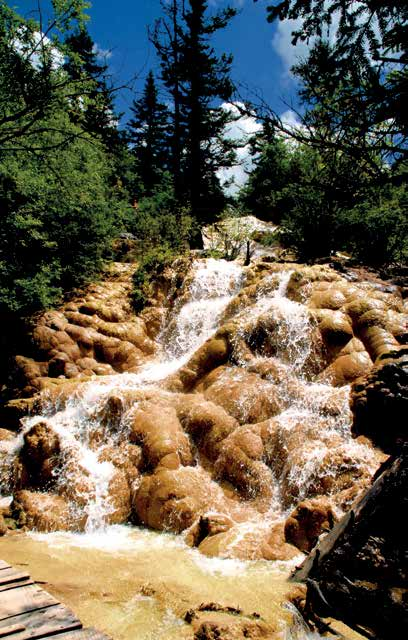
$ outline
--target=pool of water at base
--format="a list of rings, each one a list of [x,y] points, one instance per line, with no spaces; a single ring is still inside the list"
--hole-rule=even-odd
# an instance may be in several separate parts
[[[297,559],[291,563],[208,558],[187,546],[181,537],[133,527],[111,526],[106,531],[90,534],[54,533],[49,534],[21,533],[0,539],[0,557],[16,567],[25,567],[35,581],[45,582],[44,588],[73,610],[86,626],[94,626],[110,635],[116,640],[167,640],[193,638],[192,628],[182,620],[187,611],[203,603],[216,602],[222,605],[241,608],[246,614],[259,613],[265,621],[278,624],[284,638],[292,617],[282,606],[291,587],[286,578]]]

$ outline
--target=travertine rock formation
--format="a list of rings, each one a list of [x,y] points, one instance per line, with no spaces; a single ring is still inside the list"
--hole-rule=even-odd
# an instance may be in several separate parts
[[[325,265],[305,266],[260,261],[249,267],[199,260],[185,268],[184,285],[176,269],[157,288],[155,302],[136,318],[129,303],[131,268],[117,266],[106,282],[95,285],[61,308],[38,317],[33,333],[34,357],[17,356],[21,386],[22,398],[10,402],[1,415],[5,429],[26,429],[20,450],[7,431],[0,449],[0,472],[14,489],[19,523],[48,530],[128,521],[178,533],[184,532],[190,543],[209,555],[244,558],[286,559],[311,548],[316,540],[370,483],[373,473],[387,457],[373,445],[386,446],[384,397],[397,396],[404,385],[408,314],[399,290],[350,274],[346,277]],[[360,437],[352,441],[349,385],[353,383],[354,433]],[[47,494],[47,520],[37,515]],[[176,273],[179,290],[170,288]],[[284,528],[286,509],[293,511]]]

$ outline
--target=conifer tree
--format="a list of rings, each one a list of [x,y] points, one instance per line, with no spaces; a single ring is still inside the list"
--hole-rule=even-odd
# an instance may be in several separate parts
[[[172,98],[172,127],[173,131],[172,162],[176,196],[188,201],[193,215],[200,225],[212,220],[226,202],[217,175],[217,169],[232,165],[234,157],[233,144],[224,137],[225,126],[233,119],[232,112],[222,108],[220,103],[230,100],[233,92],[233,86],[230,76],[232,56],[226,55],[217,56],[210,40],[216,32],[226,27],[236,12],[230,7],[210,16],[207,0],[173,0],[170,4],[162,1],[164,17],[157,22],[151,37],[161,61],[162,79]]]
[[[321,150],[337,149],[352,156],[359,162],[364,161],[371,173],[381,179],[390,165],[397,171],[408,161],[408,122],[406,105],[408,97],[408,3],[404,0],[388,0],[384,2],[373,0],[323,2],[319,0],[283,0],[267,7],[268,21],[292,19],[292,43],[306,42],[312,45],[308,58],[292,69],[302,82],[301,98],[306,106],[304,122],[307,127],[307,137],[299,130],[297,137]]]
[[[219,30],[225,28],[236,12],[232,9],[228,8],[211,17],[207,16],[209,3],[205,0],[189,0],[190,8],[184,13],[185,27],[182,57],[183,83],[185,89],[183,107],[183,118],[186,124],[186,167],[185,172],[192,212],[201,224],[210,221],[221,207],[223,203],[223,194],[215,174],[219,168],[229,166],[233,159],[233,148],[224,135],[226,125],[232,120],[232,113],[217,105],[217,101],[227,101],[231,99],[233,86],[230,76],[232,56],[224,54],[218,57],[210,42],[213,35]]]
[[[168,168],[169,148],[169,135],[168,131],[169,115],[167,107],[159,101],[157,88],[153,72],[149,71],[142,96],[139,101],[134,101],[131,109],[133,117],[128,124],[129,138],[132,145],[132,152],[135,158],[136,170],[142,185],[143,195],[151,196],[163,173]]]
[[[67,58],[64,68],[75,83],[83,81],[87,87],[86,95],[78,97],[73,112],[74,120],[80,123],[83,128],[90,133],[98,135],[109,150],[113,150],[117,145],[119,141],[113,102],[113,91],[108,87],[107,72],[108,68],[106,64],[99,62],[94,42],[85,26],[81,25],[77,31],[69,35],[65,42],[65,47]]]
[[[164,0],[160,0],[163,16],[157,20],[150,34],[150,38],[158,54],[161,64],[161,78],[170,96],[172,102],[171,119],[171,141],[170,146],[171,152],[170,169],[172,174],[175,197],[180,201],[183,195],[182,178],[182,152],[184,139],[181,121],[182,88],[181,83],[181,65],[182,31],[181,23],[182,7],[179,0],[171,0],[169,4]]]

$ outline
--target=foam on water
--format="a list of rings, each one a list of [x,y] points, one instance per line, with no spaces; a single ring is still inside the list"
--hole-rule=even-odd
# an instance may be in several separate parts
[[[163,344],[164,353],[170,361],[175,361],[181,366],[214,332],[224,311],[233,297],[237,294],[243,280],[243,268],[235,262],[211,259],[197,261],[194,276],[186,291],[187,301],[181,296],[181,304],[176,304],[173,322],[168,322],[168,327],[164,327],[159,339]]]
[[[234,591],[236,584],[253,585],[262,592],[262,585],[278,574],[282,576],[302,560],[301,554],[289,561],[241,560],[235,557],[208,557],[187,546],[182,536],[122,525],[107,526],[107,519],[113,508],[109,498],[109,485],[116,468],[109,462],[101,462],[98,455],[104,446],[116,444],[122,435],[126,437],[128,426],[126,413],[113,431],[107,424],[100,447],[91,441],[109,398],[115,396],[125,399],[128,392],[160,388],[160,383],[178,370],[217,329],[224,312],[243,284],[244,270],[238,264],[210,259],[196,260],[173,309],[169,311],[159,338],[161,348],[158,357],[142,367],[138,372],[96,378],[85,384],[59,405],[51,401],[41,416],[26,418],[24,430],[14,443],[0,443],[7,453],[0,468],[0,481],[5,473],[4,461],[8,464],[22,446],[24,433],[36,423],[46,419],[60,437],[63,456],[82,468],[85,480],[81,488],[87,524],[85,533],[28,533],[30,541],[61,558],[66,552],[75,557],[88,557],[97,563],[106,554],[123,569],[128,566],[142,567],[147,573],[157,571],[159,583],[166,568],[168,577],[180,573],[185,581],[182,590],[197,584],[216,584],[216,590],[209,592],[214,600]],[[296,503],[305,496],[325,460],[324,475],[329,477],[337,472],[336,458],[351,460],[356,466],[374,472],[371,448],[352,439],[350,433],[349,387],[335,388],[326,383],[312,381],[306,367],[312,352],[314,326],[306,306],[288,298],[288,288],[293,271],[285,270],[266,277],[259,287],[255,302],[247,308],[235,311],[234,322],[244,327],[237,335],[244,340],[248,331],[264,318],[267,335],[274,347],[273,355],[256,353],[250,361],[235,359],[239,366],[226,372],[226,380],[241,381],[247,373],[248,368],[270,358],[279,362],[284,373],[281,380],[261,379],[265,389],[269,383],[272,394],[278,388],[283,410],[271,420],[283,447],[287,447],[287,460],[277,469],[270,465],[270,502],[259,513],[248,500],[246,521],[239,518],[230,529],[231,537],[223,554],[238,555],[241,543],[261,540],[294,506],[282,495],[284,482],[292,488]],[[125,617],[135,609],[148,619],[153,615],[158,619],[152,636],[148,631],[141,638],[175,638],[184,623],[174,610],[159,603],[153,595],[133,592],[126,602]],[[291,611],[295,622],[281,633],[284,640],[321,640],[319,635],[310,633],[296,613]],[[72,470],[68,463],[60,471],[60,485],[69,483]],[[214,483],[214,504],[222,493],[221,487]],[[291,438],[298,441],[293,456],[290,450]],[[244,391],[237,402],[246,403]]]
[[[10,455],[4,458],[0,472],[4,474],[4,464],[10,469],[10,460],[22,447],[24,435],[32,426],[46,419],[60,438],[62,452],[67,459],[74,456],[76,463],[83,471],[85,479],[75,491],[85,504],[84,511],[87,518],[86,531],[90,533],[106,530],[106,521],[113,508],[109,498],[109,484],[113,477],[115,467],[108,461],[101,462],[98,457],[99,451],[92,446],[91,439],[99,425],[104,407],[112,395],[122,397],[129,391],[154,387],[185,364],[198,347],[206,341],[216,329],[221,315],[242,284],[244,270],[238,264],[219,260],[196,260],[193,266],[192,278],[182,300],[169,315],[167,323],[172,327],[170,332],[164,327],[159,338],[163,350],[158,359],[143,366],[139,372],[100,377],[82,385],[61,407],[53,401],[46,405],[42,415],[24,419],[24,429],[10,450]],[[58,482],[62,485],[68,482],[72,468],[68,464],[59,471]],[[115,442],[115,435],[107,430],[104,445]],[[118,431],[126,429],[126,415]]]

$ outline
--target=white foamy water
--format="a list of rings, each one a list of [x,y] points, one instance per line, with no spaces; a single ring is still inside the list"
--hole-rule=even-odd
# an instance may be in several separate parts
[[[127,393],[142,390],[156,389],[160,382],[178,370],[217,329],[223,312],[243,284],[243,268],[235,263],[209,259],[193,263],[192,273],[174,308],[170,311],[160,336],[162,348],[160,357],[141,368],[139,372],[100,377],[79,387],[59,408],[52,401],[42,415],[25,419],[25,429],[16,442],[2,444],[3,448],[12,448],[3,462],[0,472],[5,476],[5,468],[23,444],[23,436],[33,425],[46,419],[59,436],[62,450],[63,466],[58,470],[57,486],[64,487],[78,471],[82,480],[70,489],[75,503],[81,504],[78,515],[86,515],[86,531],[91,534],[105,532],[107,520],[113,509],[109,495],[110,483],[114,480],[115,468],[111,462],[99,460],[104,447],[127,441],[128,424],[126,410],[119,425],[105,424],[100,445],[94,441],[95,433],[100,440],[100,428],[106,406],[110,397],[125,398]],[[275,346],[274,359],[282,363],[292,381],[288,387],[289,378],[284,376],[280,382],[264,381],[263,385],[270,385],[271,393],[278,391],[284,405],[275,420],[283,446],[288,447],[287,460],[277,469],[272,467],[270,471],[270,508],[256,519],[234,525],[229,551],[233,555],[243,541],[257,532],[262,535],[287,513],[288,507],[282,493],[289,485],[298,499],[304,498],[318,475],[334,476],[339,470],[338,460],[340,455],[373,472],[375,467],[369,447],[353,441],[350,434],[351,414],[348,404],[349,388],[335,389],[330,385],[308,381],[304,376],[304,367],[312,348],[312,328],[307,307],[286,297],[293,271],[287,270],[266,277],[260,287],[255,303],[237,315],[245,317],[247,328],[263,322],[266,335]],[[263,357],[255,354],[254,359],[237,367],[231,379],[240,380],[247,366]],[[293,439],[299,438],[300,428],[304,435],[297,444],[292,455]],[[238,402],[244,406],[248,399],[244,391]],[[330,403],[338,406],[334,411],[326,410]],[[138,404],[132,395],[132,410]],[[245,338],[246,328],[237,334]]]
[[[193,279],[188,287],[187,296],[188,301],[176,306],[174,317],[170,319],[169,326],[164,328],[160,337],[166,357],[181,364],[185,361],[213,334],[217,327],[222,314],[232,299],[238,292],[243,280],[243,268],[235,262],[211,259],[197,261]]]
[[[137,394],[157,393],[160,383],[183,366],[200,346],[216,332],[226,309],[243,285],[244,271],[238,264],[209,259],[196,260],[173,309],[169,311],[159,338],[160,355],[135,373],[99,377],[78,387],[73,394],[58,405],[51,401],[41,416],[26,418],[24,431],[15,442],[0,443],[7,455],[0,458],[0,481],[5,476],[13,458],[22,446],[24,434],[36,423],[46,420],[59,436],[62,452],[62,467],[58,469],[56,490],[69,486],[74,503],[79,503],[78,515],[86,518],[85,533],[29,534],[31,542],[43,548],[54,557],[88,558],[92,569],[98,561],[102,584],[107,578],[103,572],[107,563],[115,562],[124,572],[129,563],[140,572],[134,588],[139,588],[145,573],[161,585],[162,578],[170,584],[178,571],[186,580],[181,593],[195,585],[212,584],[208,598],[219,602],[239,584],[252,593],[260,593],[273,575],[279,574],[281,581],[303,557],[299,555],[288,561],[259,561],[259,545],[302,498],[312,495],[311,488],[321,476],[328,481],[349,468],[373,473],[377,465],[371,448],[352,439],[350,433],[349,387],[336,388],[313,380],[307,369],[313,349],[314,328],[306,306],[288,298],[288,288],[293,271],[287,270],[267,276],[259,287],[255,302],[232,316],[239,327],[237,336],[245,341],[249,333],[261,327],[264,337],[260,347],[250,344],[254,358],[240,361],[236,356],[237,368],[226,367],[220,384],[244,382],[249,370],[256,371],[258,365],[278,363],[278,374],[259,379],[267,393],[276,394],[282,406],[271,421],[271,440],[279,442],[280,452],[265,465],[270,492],[260,510],[247,499],[244,519],[241,514],[228,532],[228,538],[218,557],[208,557],[187,546],[182,536],[160,533],[137,527],[107,524],[114,507],[110,499],[110,486],[116,471],[113,464],[100,458],[105,449],[128,441],[130,411],[137,407]],[[139,636],[149,640],[154,637],[175,639],[184,622],[173,610],[159,603],[154,595],[132,592],[130,600],[126,589],[124,617],[142,609],[149,626],[153,612],[157,619],[156,631]],[[320,640],[320,635],[310,633],[296,613],[292,611],[294,622],[282,631],[283,640]],[[123,400],[125,411],[118,424],[106,416],[106,405],[111,397]],[[252,401],[250,384],[236,401],[239,406]],[[214,504],[223,505],[223,488],[214,482]],[[224,515],[214,507],[205,515]],[[131,397],[132,408],[127,411],[126,397]]]
[[[304,305],[292,300],[287,297],[288,286],[293,273],[292,269],[267,277],[264,286],[260,288],[255,305],[251,310],[251,316],[255,321],[261,316],[274,316],[278,321],[275,331],[278,337],[273,339],[277,344],[276,356],[289,365],[290,369],[297,373],[301,372],[310,353],[311,345],[311,326],[307,310]],[[277,288],[271,293],[269,289],[270,282],[274,281],[278,277]]]
[[[100,426],[101,416],[108,400],[113,395],[120,398],[127,392],[156,386],[159,382],[178,370],[189,358],[216,330],[222,313],[242,284],[243,270],[238,264],[219,260],[196,260],[193,266],[192,278],[184,297],[184,302],[177,305],[167,320],[173,329],[169,331],[164,328],[159,339],[162,345],[162,354],[160,358],[142,367],[140,372],[101,377],[83,385],[68,399],[60,410],[51,402],[42,415],[24,419],[23,431],[9,453],[14,456],[22,446],[24,434],[34,425],[46,419],[60,438],[63,457],[68,463],[60,469],[57,484],[63,486],[70,482],[72,471],[72,457],[75,461],[75,471],[81,470],[82,481],[71,491],[84,505],[83,510],[86,516],[86,531],[90,533],[105,530],[108,516],[113,509],[109,496],[109,485],[113,478],[115,469],[111,462],[99,460],[99,450],[92,444],[92,438]],[[108,424],[103,444],[116,443],[118,434],[110,433]],[[126,429],[126,418],[116,432]],[[8,468],[11,462],[9,457],[6,461]]]

